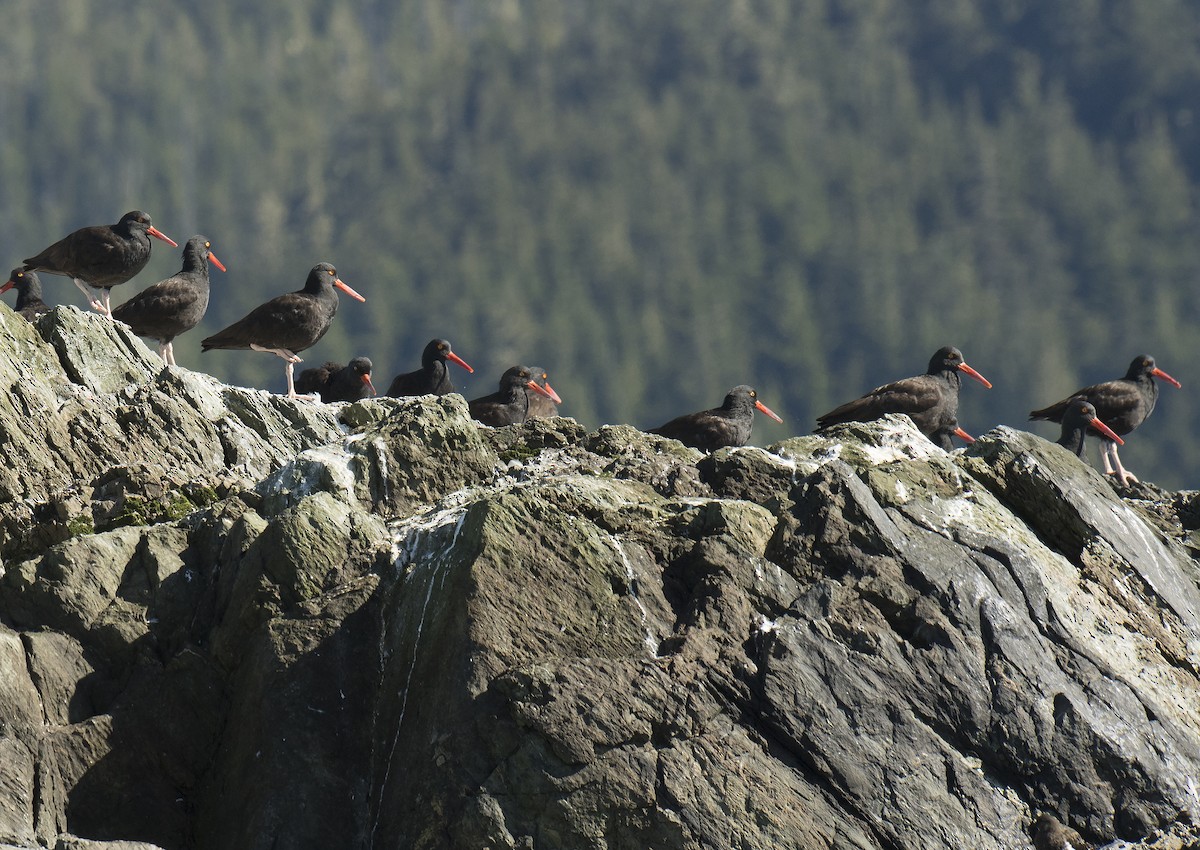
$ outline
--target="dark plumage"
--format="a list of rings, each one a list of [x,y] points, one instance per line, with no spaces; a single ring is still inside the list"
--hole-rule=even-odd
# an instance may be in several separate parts
[[[42,300],[42,292],[40,280],[35,272],[24,270],[20,267],[13,269],[7,282],[0,289],[0,294],[14,287],[18,290],[14,310],[32,323],[37,316],[53,309]]]
[[[550,418],[558,416],[558,410],[557,405],[563,401],[548,382],[546,370],[539,366],[531,366],[534,379],[545,392],[544,394],[527,390],[529,402],[527,418]]]
[[[931,441],[946,451],[953,451],[955,447],[951,437],[956,436],[969,444],[975,442],[975,438],[958,426],[957,419],[944,428],[937,431],[930,436]]]
[[[745,445],[751,435],[755,409],[778,422],[783,420],[758,400],[756,391],[751,386],[741,385],[730,390],[720,407],[677,417],[648,432],[677,440],[687,445],[706,451],[712,451],[724,447]]]
[[[1124,378],[1085,387],[1052,405],[1030,413],[1029,419],[1061,422],[1069,404],[1075,397],[1082,397],[1094,406],[1096,416],[1116,434],[1123,436],[1138,428],[1152,412],[1158,399],[1159,389],[1154,377],[1180,387],[1178,381],[1157,367],[1154,358],[1148,355],[1141,355],[1133,359]],[[1101,443],[1104,472],[1115,476],[1122,485],[1138,480],[1125,470],[1120,462],[1116,442],[1102,436]]]
[[[167,364],[176,365],[173,353],[173,338],[197,326],[204,316],[209,302],[209,261],[223,272],[227,269],[211,251],[211,244],[206,237],[197,234],[186,242],[182,254],[183,265],[178,273],[143,290],[113,310],[113,318],[128,324],[136,334],[158,340],[160,344],[160,355]]]
[[[943,446],[949,442],[949,434],[958,427],[957,418],[961,373],[969,375],[990,388],[991,383],[964,362],[961,352],[956,348],[948,346],[938,350],[930,360],[926,374],[907,378],[876,388],[866,395],[844,404],[817,418],[818,429],[853,421],[872,421],[888,414],[907,414],[920,431]]]
[[[202,341],[202,350],[219,349],[249,349],[271,352],[284,359],[289,398],[296,396],[293,375],[294,364],[303,361],[295,354],[315,344],[327,331],[338,308],[339,301],[335,286],[361,302],[366,300],[339,279],[335,268],[327,263],[320,263],[311,269],[303,289],[277,297],[257,307],[240,320]]]
[[[498,426],[524,423],[528,415],[529,399],[526,389],[540,394],[545,392],[534,379],[534,372],[529,366],[514,366],[507,370],[500,379],[499,391],[469,402],[470,416],[487,425]]]
[[[450,360],[465,369],[470,373],[474,371],[463,359],[453,352],[449,341],[442,339],[433,339],[425,346],[421,359],[421,369],[411,372],[399,374],[392,381],[386,393],[388,397],[403,397],[429,394],[444,395],[455,391],[446,361]]]
[[[137,209],[125,214],[117,224],[85,227],[73,232],[24,262],[24,271],[39,271],[71,277],[87,298],[90,305],[99,312],[111,316],[110,303],[111,288],[129,280],[144,268],[151,255],[151,235],[177,248],[176,243],[153,226],[149,214]],[[95,301],[88,286],[102,289],[102,301]]]
[[[1055,816],[1048,814],[1040,814],[1033,824],[1033,837],[1035,848],[1039,850],[1093,850],[1093,845],[1083,839],[1077,831],[1064,825]]]
[[[322,401],[326,403],[345,401],[352,402],[376,395],[375,390],[371,381],[372,363],[367,357],[359,357],[351,360],[349,364],[344,366],[335,362],[328,362],[317,368],[304,369],[294,383],[298,393],[318,393]]]
[[[1058,443],[1082,459],[1084,452],[1086,429],[1091,428],[1119,445],[1123,445],[1123,439],[1097,417],[1095,407],[1083,397],[1077,397],[1070,400],[1061,418],[1061,434]]]

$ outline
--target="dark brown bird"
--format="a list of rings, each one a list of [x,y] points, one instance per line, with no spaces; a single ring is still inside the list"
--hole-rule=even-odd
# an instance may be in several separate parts
[[[778,422],[782,422],[781,418],[758,400],[756,389],[746,385],[740,385],[730,390],[720,407],[680,416],[648,432],[680,441],[686,445],[708,452],[724,447],[744,446],[751,436],[755,410]]]
[[[1160,390],[1154,378],[1162,379],[1180,389],[1181,383],[1157,367],[1154,358],[1148,355],[1140,355],[1133,359],[1126,374],[1123,378],[1085,387],[1056,403],[1030,413],[1029,419],[1062,422],[1064,413],[1073,398],[1082,397],[1094,406],[1096,416],[1118,435],[1127,435],[1140,426],[1154,409]],[[1120,462],[1116,443],[1107,437],[1101,437],[1102,460],[1105,474],[1116,476],[1122,486],[1138,479],[1123,468]]]
[[[339,301],[335,287],[361,302],[367,300],[340,280],[334,267],[327,263],[319,263],[310,271],[303,289],[277,297],[257,307],[240,320],[202,341],[202,350],[219,349],[249,349],[273,353],[285,360],[285,372],[289,397],[296,397],[293,375],[294,364],[303,361],[295,354],[312,346],[327,332],[338,309]]]
[[[386,394],[390,397],[401,397],[431,394],[442,395],[454,392],[455,388],[452,382],[446,360],[453,362],[472,374],[474,370],[465,361],[452,351],[450,342],[444,339],[433,339],[424,348],[421,359],[421,369],[397,375],[391,383]]]
[[[508,369],[502,376],[499,383],[499,391],[469,402],[470,416],[486,425],[499,426],[524,423],[528,417],[529,397],[525,390],[540,394],[547,392],[534,380],[534,372],[529,366],[515,366]]]
[[[38,271],[70,277],[84,294],[92,308],[111,318],[110,300],[111,288],[129,280],[144,268],[151,255],[151,235],[176,248],[178,244],[156,229],[147,213],[136,209],[125,214],[117,224],[85,227],[73,232],[36,255],[23,261],[25,271]],[[101,289],[101,300],[96,300],[88,287]]]
[[[975,442],[975,438],[959,426],[956,420],[946,427],[934,433],[930,438],[933,442],[945,451],[953,451],[955,447],[951,437],[956,436],[968,444]]]
[[[551,418],[559,415],[557,405],[562,403],[561,398],[548,382],[546,370],[539,366],[531,366],[535,380],[546,393],[537,393],[527,390],[529,398],[529,405],[527,418]]]
[[[887,414],[907,414],[921,432],[945,447],[949,442],[949,436],[958,426],[957,415],[962,372],[990,388],[991,383],[964,362],[961,352],[956,348],[948,346],[938,350],[930,360],[926,374],[907,378],[876,388],[866,395],[842,405],[817,418],[818,429],[853,421],[873,421]]]
[[[42,300],[42,292],[40,280],[35,272],[25,270],[20,267],[13,269],[7,282],[0,289],[0,294],[14,287],[17,289],[17,298],[14,310],[32,323],[37,316],[49,312],[52,308]]]
[[[1090,427],[1119,446],[1124,444],[1123,439],[1097,417],[1095,407],[1083,397],[1077,397],[1070,400],[1061,418],[1061,435],[1057,442],[1079,457],[1083,458],[1086,432]]]
[[[318,393],[323,403],[345,401],[352,402],[376,395],[371,379],[372,361],[365,357],[358,357],[351,360],[348,365],[332,362],[328,362],[317,368],[304,369],[296,380],[296,390],[300,393]]]
[[[1033,837],[1035,848],[1039,850],[1094,850],[1093,845],[1085,841],[1076,830],[1062,824],[1055,816],[1048,814],[1041,814],[1035,820],[1033,826]]]
[[[210,262],[223,272],[227,269],[211,250],[211,243],[205,236],[197,235],[186,241],[182,254],[183,265],[178,273],[143,290],[113,310],[113,318],[126,323],[136,334],[158,340],[160,344],[160,355],[168,365],[177,365],[173,353],[173,338],[197,326],[205,314],[209,301],[210,288],[208,267]]]

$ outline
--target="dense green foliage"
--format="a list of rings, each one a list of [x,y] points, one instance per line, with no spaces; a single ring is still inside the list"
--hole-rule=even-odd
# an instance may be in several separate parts
[[[592,427],[608,421],[652,426],[679,412],[714,405],[733,384],[751,382],[786,424],[758,421],[756,443],[808,432],[815,415],[884,381],[920,372],[937,346],[955,343],[996,388],[963,387],[962,426],[977,434],[1000,422],[1024,427],[1026,413],[1092,381],[1116,377],[1144,350],[1186,385],[1182,392],[1165,386],[1158,412],[1121,453],[1129,468],[1168,487],[1200,486],[1197,381],[1189,367],[1200,342],[1196,186],[1200,176],[1200,9],[1184,0],[957,0],[919,5],[890,0],[389,0],[101,4],[60,0],[4,0],[0,231],[12,265],[78,225],[109,222],[140,206],[176,241],[204,232],[230,273],[214,272],[214,300],[204,327],[176,342],[178,361],[236,382],[281,388],[282,363],[266,354],[199,351],[199,339],[270,296],[299,287],[313,264],[328,260],[369,302],[344,301],[332,332],[305,356],[310,363],[365,354],[376,362],[378,386],[414,367],[427,340],[444,335],[478,371],[457,381],[469,397],[491,391],[502,369],[518,361],[546,366],[569,414]],[[149,270],[114,294],[117,301],[178,268],[178,253],[157,244]],[[82,302],[73,286],[50,277],[47,301]]]

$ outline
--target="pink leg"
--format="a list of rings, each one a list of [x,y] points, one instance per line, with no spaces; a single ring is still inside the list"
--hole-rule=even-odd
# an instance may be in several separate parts
[[[104,313],[102,302],[96,299],[93,294],[91,289],[84,282],[77,278],[71,278],[75,284],[85,296],[90,307],[100,313]]]
[[[1110,441],[1105,441],[1104,446],[1111,453],[1113,466],[1113,472],[1122,486],[1126,486],[1131,482],[1137,482],[1138,480],[1133,474],[1124,469],[1120,462],[1117,445]]]

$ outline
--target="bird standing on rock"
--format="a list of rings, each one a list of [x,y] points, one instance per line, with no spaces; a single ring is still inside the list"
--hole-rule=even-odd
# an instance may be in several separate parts
[[[318,393],[323,403],[346,401],[352,402],[376,395],[371,379],[372,361],[365,357],[356,357],[345,366],[335,362],[327,362],[320,367],[303,370],[296,380],[296,389],[298,393]]]
[[[540,394],[547,394],[534,378],[535,372],[529,366],[512,366],[501,377],[498,392],[468,402],[471,416],[482,423],[496,427],[513,424],[523,424],[528,417],[529,397],[525,390]]]
[[[421,369],[411,372],[399,374],[392,381],[386,393],[388,397],[400,397],[430,394],[444,395],[455,391],[446,361],[454,362],[472,374],[474,370],[465,361],[452,351],[450,341],[443,339],[433,339],[424,348],[421,360]]]
[[[1061,418],[1061,434],[1058,443],[1082,459],[1084,453],[1085,437],[1088,428],[1095,429],[1100,435],[1122,446],[1125,441],[1097,417],[1095,407],[1083,397],[1077,397],[1070,400]]]
[[[209,267],[210,262],[223,272],[227,269],[211,250],[211,243],[205,236],[197,235],[186,241],[182,254],[183,265],[178,273],[143,290],[112,311],[113,318],[129,325],[135,334],[159,340],[160,354],[166,364],[174,366],[173,338],[197,326],[205,314],[209,301]]]
[[[19,267],[12,270],[8,280],[0,289],[0,294],[14,287],[17,289],[17,298],[14,310],[21,315],[28,321],[33,322],[37,316],[49,312],[52,308],[42,300],[42,291],[40,281],[36,273]]]
[[[724,447],[744,446],[751,436],[755,410],[778,422],[783,420],[758,399],[756,390],[746,385],[740,385],[730,390],[720,407],[679,416],[648,432],[680,441],[686,445],[708,452]]]
[[[339,279],[335,268],[327,263],[319,263],[310,271],[304,287],[298,291],[279,296],[257,307],[240,320],[202,341],[202,350],[219,349],[248,349],[273,353],[284,360],[289,399],[297,397],[293,375],[294,364],[302,362],[296,353],[312,346],[327,332],[338,309],[339,301],[335,288],[340,289],[359,301],[367,300]]]
[[[1035,848],[1039,850],[1093,850],[1093,845],[1085,841],[1076,830],[1062,824],[1055,816],[1048,814],[1040,814],[1033,824],[1033,836]]]
[[[863,422],[876,420],[887,414],[907,414],[921,432],[946,448],[951,433],[957,434],[959,429],[957,416],[962,374],[966,374],[991,389],[991,382],[965,363],[962,353],[956,348],[947,346],[937,350],[929,362],[926,374],[907,378],[876,388],[866,395],[842,405],[817,418],[818,430],[837,424],[855,421]]]
[[[73,232],[24,262],[24,271],[38,271],[70,277],[84,294],[92,308],[111,318],[110,300],[111,288],[129,280],[144,268],[151,255],[151,235],[176,248],[178,244],[155,228],[148,214],[138,209],[125,214],[117,224],[85,227]],[[101,300],[96,300],[88,287],[102,289]]]
[[[1158,378],[1180,388],[1180,382],[1156,366],[1154,358],[1144,354],[1134,358],[1123,378],[1085,387],[1052,405],[1030,413],[1029,420],[1047,420],[1062,423],[1064,414],[1073,399],[1080,396],[1094,406],[1096,416],[1118,435],[1127,435],[1140,426],[1154,409],[1160,390],[1154,379]],[[1103,468],[1106,474],[1115,476],[1122,487],[1137,479],[1121,466],[1116,441],[1102,435],[1101,442]]]

